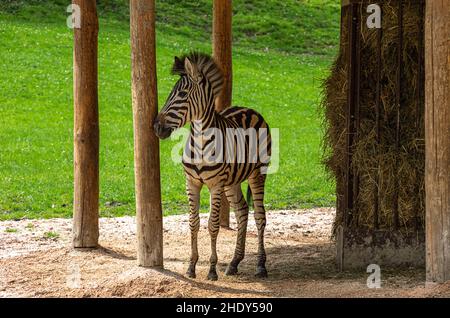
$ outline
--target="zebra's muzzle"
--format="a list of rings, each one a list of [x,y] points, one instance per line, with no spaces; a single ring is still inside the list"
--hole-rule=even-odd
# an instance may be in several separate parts
[[[173,129],[170,127],[168,127],[157,118],[156,119],[153,126],[156,136],[161,139],[165,139],[169,137],[171,134]]]

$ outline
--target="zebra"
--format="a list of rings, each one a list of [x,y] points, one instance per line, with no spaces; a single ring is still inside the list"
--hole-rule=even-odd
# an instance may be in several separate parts
[[[248,179],[249,192],[253,198],[254,213],[258,234],[258,250],[256,276],[262,278],[267,277],[266,262],[266,254],[264,246],[264,234],[266,223],[264,203],[264,186],[271,153],[271,138],[268,124],[258,112],[249,108],[233,107],[220,112],[216,111],[215,104],[222,92],[224,80],[222,71],[211,56],[196,51],[180,57],[175,57],[172,74],[180,76],[168,97],[167,101],[155,119],[153,128],[157,138],[166,139],[177,129],[189,123],[191,126],[182,161],[186,177],[186,187],[190,209],[189,222],[191,237],[191,253],[187,276],[196,279],[196,266],[198,259],[197,237],[200,225],[199,210],[201,187],[206,184],[210,193],[210,212],[208,228],[211,239],[210,269],[206,279],[214,281],[218,279],[216,268],[218,259],[216,249],[217,238],[220,226],[219,217],[221,198],[224,193],[235,213],[238,225],[237,238],[234,255],[226,270],[224,275],[234,275],[238,273],[238,266],[244,257],[249,208],[241,190],[241,183]],[[209,153],[214,155],[218,152],[231,154],[231,160],[243,155],[244,160],[210,161],[203,159],[197,162],[192,160],[199,152]],[[249,128],[261,132],[256,136],[258,146],[256,152],[261,153],[261,149],[266,149],[265,154],[255,160],[248,160],[255,153],[250,144],[250,136],[244,132]],[[212,129],[219,132],[227,141],[215,147],[211,146],[218,140],[217,135],[208,132]],[[239,140],[243,141],[238,148]],[[201,139],[196,138],[201,134]]]

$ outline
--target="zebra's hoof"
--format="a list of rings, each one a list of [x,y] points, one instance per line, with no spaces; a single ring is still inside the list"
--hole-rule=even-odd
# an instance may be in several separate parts
[[[190,278],[196,278],[196,274],[194,270],[190,269],[188,269],[188,272],[187,270],[186,275]]]
[[[216,272],[217,271],[210,271],[208,274],[207,279],[211,281],[216,281],[218,280],[218,276]]]
[[[258,267],[256,271],[255,276],[258,278],[267,278],[268,276],[268,275],[267,271],[265,267]]]
[[[237,266],[229,265],[226,270],[225,273],[225,275],[229,276],[236,275],[238,273],[238,269]]]

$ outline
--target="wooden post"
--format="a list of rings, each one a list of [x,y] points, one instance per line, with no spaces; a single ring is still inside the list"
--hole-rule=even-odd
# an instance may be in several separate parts
[[[232,100],[232,0],[214,0],[213,7],[214,12],[213,15],[213,54],[214,58],[221,68],[225,77],[223,93],[219,99],[217,105],[217,109],[220,111],[231,106]]]
[[[213,56],[215,60],[222,69],[225,79],[223,92],[216,102],[216,108],[219,112],[231,106],[232,100],[232,0],[214,0],[213,5]],[[224,194],[221,201],[220,221],[221,227],[229,227],[229,221],[230,207]]]
[[[425,89],[425,131],[426,153],[425,177],[426,191],[426,278],[428,283],[440,283],[450,280],[450,0],[428,0],[426,4],[425,49],[426,84]]]
[[[401,146],[400,143],[401,130],[402,128],[400,122],[402,107],[402,94],[403,60],[403,31],[404,27],[403,16],[403,0],[398,0],[398,28],[397,51],[397,63],[396,86],[396,123],[395,146],[395,169],[394,174],[395,180],[393,210],[393,226],[395,231],[397,231],[400,225],[399,212],[399,160]]]
[[[346,186],[344,196],[344,237],[347,229],[350,224],[354,214],[354,202],[356,195],[357,188],[355,172],[352,164],[353,158],[353,151],[354,143],[356,138],[359,119],[360,75],[360,50],[359,27],[360,20],[358,15],[360,4],[353,3],[348,6],[349,13],[348,28],[348,50],[350,51],[348,65],[348,94],[346,127],[347,125],[346,146],[345,177]]]
[[[155,41],[155,0],[130,0],[132,75],[132,95],[134,126],[134,144],[135,176],[136,207],[138,252],[138,265],[146,267],[161,267],[163,263],[163,232],[161,200],[159,142],[153,130],[153,122],[157,112],[156,46]]]
[[[73,80],[74,90],[74,196],[73,219],[73,246],[77,248],[88,248],[97,246],[99,233],[98,220],[99,180],[99,133],[98,110],[98,83],[97,68],[98,22],[95,1],[73,0],[73,4],[79,6],[81,15],[81,23],[80,28],[74,28],[74,76]]]

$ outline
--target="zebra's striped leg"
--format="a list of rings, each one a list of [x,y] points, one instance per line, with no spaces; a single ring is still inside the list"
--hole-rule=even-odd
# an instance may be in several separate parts
[[[208,226],[209,231],[211,238],[211,246],[210,269],[207,277],[209,281],[210,280],[214,281],[218,279],[216,268],[217,262],[218,260],[216,246],[220,225],[219,214],[220,211],[221,197],[223,193],[223,186],[221,185],[210,189],[210,214]]]
[[[189,267],[187,271],[187,276],[191,278],[195,278],[196,276],[195,270],[198,259],[198,249],[197,242],[198,234],[200,226],[199,209],[200,199],[200,192],[203,184],[195,182],[191,180],[187,179],[186,185],[189,202],[190,210],[189,223],[191,235],[191,254]]]
[[[227,275],[235,275],[238,271],[238,267],[239,263],[243,260],[245,253],[245,247],[247,227],[249,209],[247,204],[242,193],[241,184],[225,189],[227,198],[230,203],[230,206],[234,209],[238,225],[238,229],[236,245],[234,256],[227,269],[225,273]]]
[[[262,278],[268,276],[267,271],[265,266],[266,260],[266,255],[264,245],[264,234],[266,223],[266,217],[264,205],[264,189],[265,179],[266,175],[262,174],[259,169],[257,171],[253,172],[248,181],[252,193],[254,205],[254,216],[258,233],[258,261],[257,265],[256,276]]]

